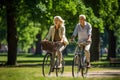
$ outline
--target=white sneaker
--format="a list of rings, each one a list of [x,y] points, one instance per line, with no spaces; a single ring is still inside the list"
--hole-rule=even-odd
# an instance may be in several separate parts
[[[87,62],[87,68],[90,68],[91,66],[90,62]]]
[[[60,68],[62,67],[62,63],[59,63],[61,64],[57,67]]]

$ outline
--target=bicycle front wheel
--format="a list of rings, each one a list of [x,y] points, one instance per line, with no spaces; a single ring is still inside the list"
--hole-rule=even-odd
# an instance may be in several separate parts
[[[62,76],[62,75],[64,71],[64,67],[65,63],[64,59],[62,59],[62,67],[59,68],[58,65],[59,67],[60,62],[58,58],[56,58],[56,63],[55,61],[56,69],[56,76]]]
[[[51,54],[47,53],[44,57],[42,67],[42,72],[43,76],[49,76],[51,73],[52,68],[51,65]]]
[[[72,76],[74,77],[78,77],[79,76],[80,68],[79,55],[75,55],[72,62]]]
[[[82,59],[81,62],[81,66],[82,66],[81,70],[81,74],[83,78],[87,77],[88,69],[86,61],[86,57],[85,56],[80,59]]]

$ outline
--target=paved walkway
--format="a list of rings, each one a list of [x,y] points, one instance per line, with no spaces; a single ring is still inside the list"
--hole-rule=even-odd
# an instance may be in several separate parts
[[[120,70],[116,71],[109,70],[111,71],[104,71],[92,72],[88,73],[88,76],[91,77],[102,77],[100,76],[105,77],[113,77],[117,76],[120,77]]]
[[[100,71],[88,72],[88,77],[120,77],[120,70],[110,70],[106,71]],[[72,73],[68,72],[64,72],[63,76],[68,77],[72,77]],[[51,75],[52,76],[56,76],[54,71]],[[81,75],[80,76],[81,78]]]

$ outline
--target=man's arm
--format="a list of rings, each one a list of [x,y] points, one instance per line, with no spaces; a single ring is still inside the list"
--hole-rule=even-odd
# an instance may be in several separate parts
[[[91,38],[92,32],[92,28],[91,24],[87,24],[89,25],[88,33],[88,37],[87,41],[90,41],[91,43]]]
[[[78,25],[76,25],[76,26],[73,33],[71,37],[72,42],[73,40],[76,36],[78,33]]]

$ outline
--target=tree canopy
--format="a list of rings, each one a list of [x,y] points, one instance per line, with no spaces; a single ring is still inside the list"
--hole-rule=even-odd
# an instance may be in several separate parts
[[[119,0],[93,0],[95,1],[91,0],[10,0],[12,1],[6,0],[0,0],[0,43],[3,44],[8,44],[6,38],[8,38],[7,35],[9,31],[12,27],[11,28],[7,26],[8,24],[7,22],[11,23],[11,20],[9,19],[10,21],[7,21],[7,16],[5,15],[12,15],[6,12],[9,10],[9,9],[15,11],[13,17],[15,20],[15,25],[14,25],[16,29],[14,30],[17,30],[15,35],[17,35],[18,42],[16,47],[20,48],[25,51],[28,51],[26,50],[32,46],[30,45],[35,45],[35,41],[37,40],[36,35],[38,34],[42,35],[41,36],[43,40],[44,38],[48,32],[50,25],[52,25],[54,16],[58,15],[62,17],[65,20],[66,32],[67,37],[70,38],[74,29],[75,26],[79,19],[78,19],[80,14],[85,14],[87,18],[87,21],[91,23],[93,28],[94,28],[96,34],[93,37],[98,36],[98,38],[100,37],[99,35],[100,33],[104,33],[105,30],[107,30],[109,39],[110,39],[108,44],[109,44],[110,49],[112,48],[113,52],[112,50],[111,52],[115,53],[115,47],[113,50],[112,45],[119,47],[117,46],[120,45],[119,38],[120,40],[119,33],[120,35],[119,30],[120,22],[119,24],[120,18],[120,4]],[[11,6],[8,10],[7,7],[7,6],[11,5],[9,6]],[[113,44],[116,43],[117,40],[118,45],[115,45]],[[115,43],[110,43],[112,42],[110,41],[114,42]],[[11,2],[11,4],[8,3]],[[13,18],[13,22],[14,22],[14,20]]]

